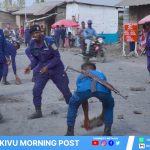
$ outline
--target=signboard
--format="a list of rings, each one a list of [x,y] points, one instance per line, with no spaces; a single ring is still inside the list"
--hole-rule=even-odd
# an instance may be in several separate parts
[[[137,42],[138,38],[138,24],[136,23],[127,23],[125,24],[124,25],[124,42]]]

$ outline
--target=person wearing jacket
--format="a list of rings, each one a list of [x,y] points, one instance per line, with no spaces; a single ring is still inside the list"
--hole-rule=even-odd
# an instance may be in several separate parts
[[[6,40],[4,36],[3,30],[1,28],[0,31],[0,81],[1,81],[3,74],[3,65],[9,63],[10,62],[8,53],[6,47]],[[0,121],[1,121],[3,117],[2,116],[0,113]]]
[[[35,25],[31,26],[30,32],[32,35],[32,39],[27,49],[26,48],[26,53],[29,58],[31,62],[31,64],[25,69],[25,73],[30,73],[31,70],[33,70],[35,77],[34,81],[33,94],[33,101],[35,108],[36,112],[29,117],[29,119],[33,119],[42,117],[41,105],[42,97],[42,93],[47,82],[48,82],[50,78],[56,86],[61,92],[63,95],[65,99],[67,104],[69,103],[69,100],[72,95],[69,88],[69,80],[67,75],[64,70],[64,65],[62,61],[61,60],[59,52],[57,46],[56,46],[54,41],[52,38],[48,38],[44,36],[41,34],[41,30],[39,25]]]
[[[147,68],[150,76],[150,22],[149,22],[144,25],[146,25],[147,33],[146,47],[147,63]],[[148,82],[150,83],[150,78]]]

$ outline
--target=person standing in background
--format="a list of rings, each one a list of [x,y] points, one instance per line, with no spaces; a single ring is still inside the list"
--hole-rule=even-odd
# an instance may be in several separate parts
[[[62,42],[62,47],[64,47],[66,35],[66,27],[65,29],[64,25],[62,25],[60,31]]]
[[[57,25],[55,30],[53,31],[55,32],[54,35],[55,40],[57,48],[59,48],[60,42],[61,31],[59,25]]]
[[[79,31],[80,45],[81,50],[83,50],[85,42],[84,37],[84,30],[86,29],[85,24],[85,22],[83,20],[81,23],[81,27]]]
[[[41,25],[41,34],[44,35],[45,35],[45,29],[43,25]]]
[[[27,28],[25,30],[25,35],[24,33],[25,39],[25,45],[28,46],[31,39],[31,36],[29,26],[27,26]]]
[[[3,74],[3,64],[6,64],[4,63],[9,64],[10,63],[9,56],[6,49],[6,42],[3,31],[4,30],[0,29],[0,81],[1,81]],[[0,120],[1,122],[3,118],[0,112]]]
[[[22,25],[20,29],[20,34],[23,39],[24,36],[24,27]]]
[[[146,23],[145,25],[148,32],[147,34],[146,47],[147,63],[147,67],[149,74],[150,77],[150,22]],[[150,79],[149,78],[148,83],[150,83]]]
[[[20,47],[20,44],[16,41],[11,41],[9,40],[9,36],[7,35],[9,35],[8,31],[4,31],[4,35],[6,40],[6,49],[8,53],[9,57],[11,57],[11,61],[13,70],[15,76],[15,80],[16,84],[21,84],[21,81],[18,75],[17,74],[16,59],[17,49],[21,48]],[[10,84],[7,80],[7,78],[9,70],[8,71],[9,67],[9,64],[5,64],[7,63],[3,64],[3,81],[2,81],[4,85],[8,85]]]

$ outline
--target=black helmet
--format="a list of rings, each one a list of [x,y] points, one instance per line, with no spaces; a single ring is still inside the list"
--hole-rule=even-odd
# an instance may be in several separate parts
[[[36,32],[40,32],[41,30],[40,26],[38,25],[34,25],[30,27],[30,33]]]

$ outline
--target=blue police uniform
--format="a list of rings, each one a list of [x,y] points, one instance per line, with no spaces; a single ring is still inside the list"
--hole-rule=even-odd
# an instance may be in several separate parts
[[[68,111],[67,118],[67,125],[71,127],[74,127],[75,121],[77,114],[78,109],[80,105],[89,99],[89,98],[94,97],[98,98],[102,103],[103,107],[104,122],[106,126],[111,126],[113,122],[113,114],[114,100],[111,94],[111,91],[102,85],[98,83],[96,83],[95,87],[95,91],[93,91],[91,90],[92,84],[92,79],[85,77],[81,73],[77,79],[76,85],[77,87],[76,91],[72,97],[70,98]],[[91,70],[91,74],[92,73],[100,78],[104,80],[107,80],[104,74],[100,72],[95,70]]]
[[[14,74],[15,76],[17,74],[16,63],[16,58],[17,50],[15,46],[9,41],[6,39],[6,48],[8,52],[9,57],[11,57],[12,66]],[[6,64],[3,64],[3,77],[7,77],[8,73],[8,64],[4,63]]]
[[[6,46],[6,42],[3,31],[4,30],[0,29],[0,80],[1,80],[3,73],[3,64],[6,63],[6,57],[9,57],[7,51],[5,47]]]
[[[25,39],[25,43],[26,45],[30,43],[31,38],[30,29],[26,28],[28,29],[25,29],[25,34],[24,32]]]
[[[61,38],[63,42],[63,46],[64,46],[66,34],[66,29],[65,28],[61,28],[60,30]]]
[[[150,74],[150,31],[147,36],[146,46],[147,48],[146,54],[147,56],[147,68]]]
[[[64,66],[60,58],[60,55],[56,46],[55,45],[54,41],[50,37],[46,37],[42,36],[41,38],[41,42],[40,46],[38,45],[37,44],[35,40],[31,40],[29,47],[26,49],[26,53],[29,58],[31,62],[31,68],[33,69],[35,77],[35,84],[33,90],[33,102],[36,108],[37,105],[37,107],[41,105],[42,95],[43,90],[45,86],[49,79],[51,79],[57,87],[62,93],[65,99],[67,104],[68,104],[69,100],[72,95],[69,88],[69,80],[66,73],[64,71]],[[42,74],[41,75],[40,70],[47,65],[48,69],[48,72],[44,74]]]
[[[60,40],[61,34],[61,29],[60,28],[56,28],[54,31],[55,33],[54,34],[56,45],[59,49]]]

